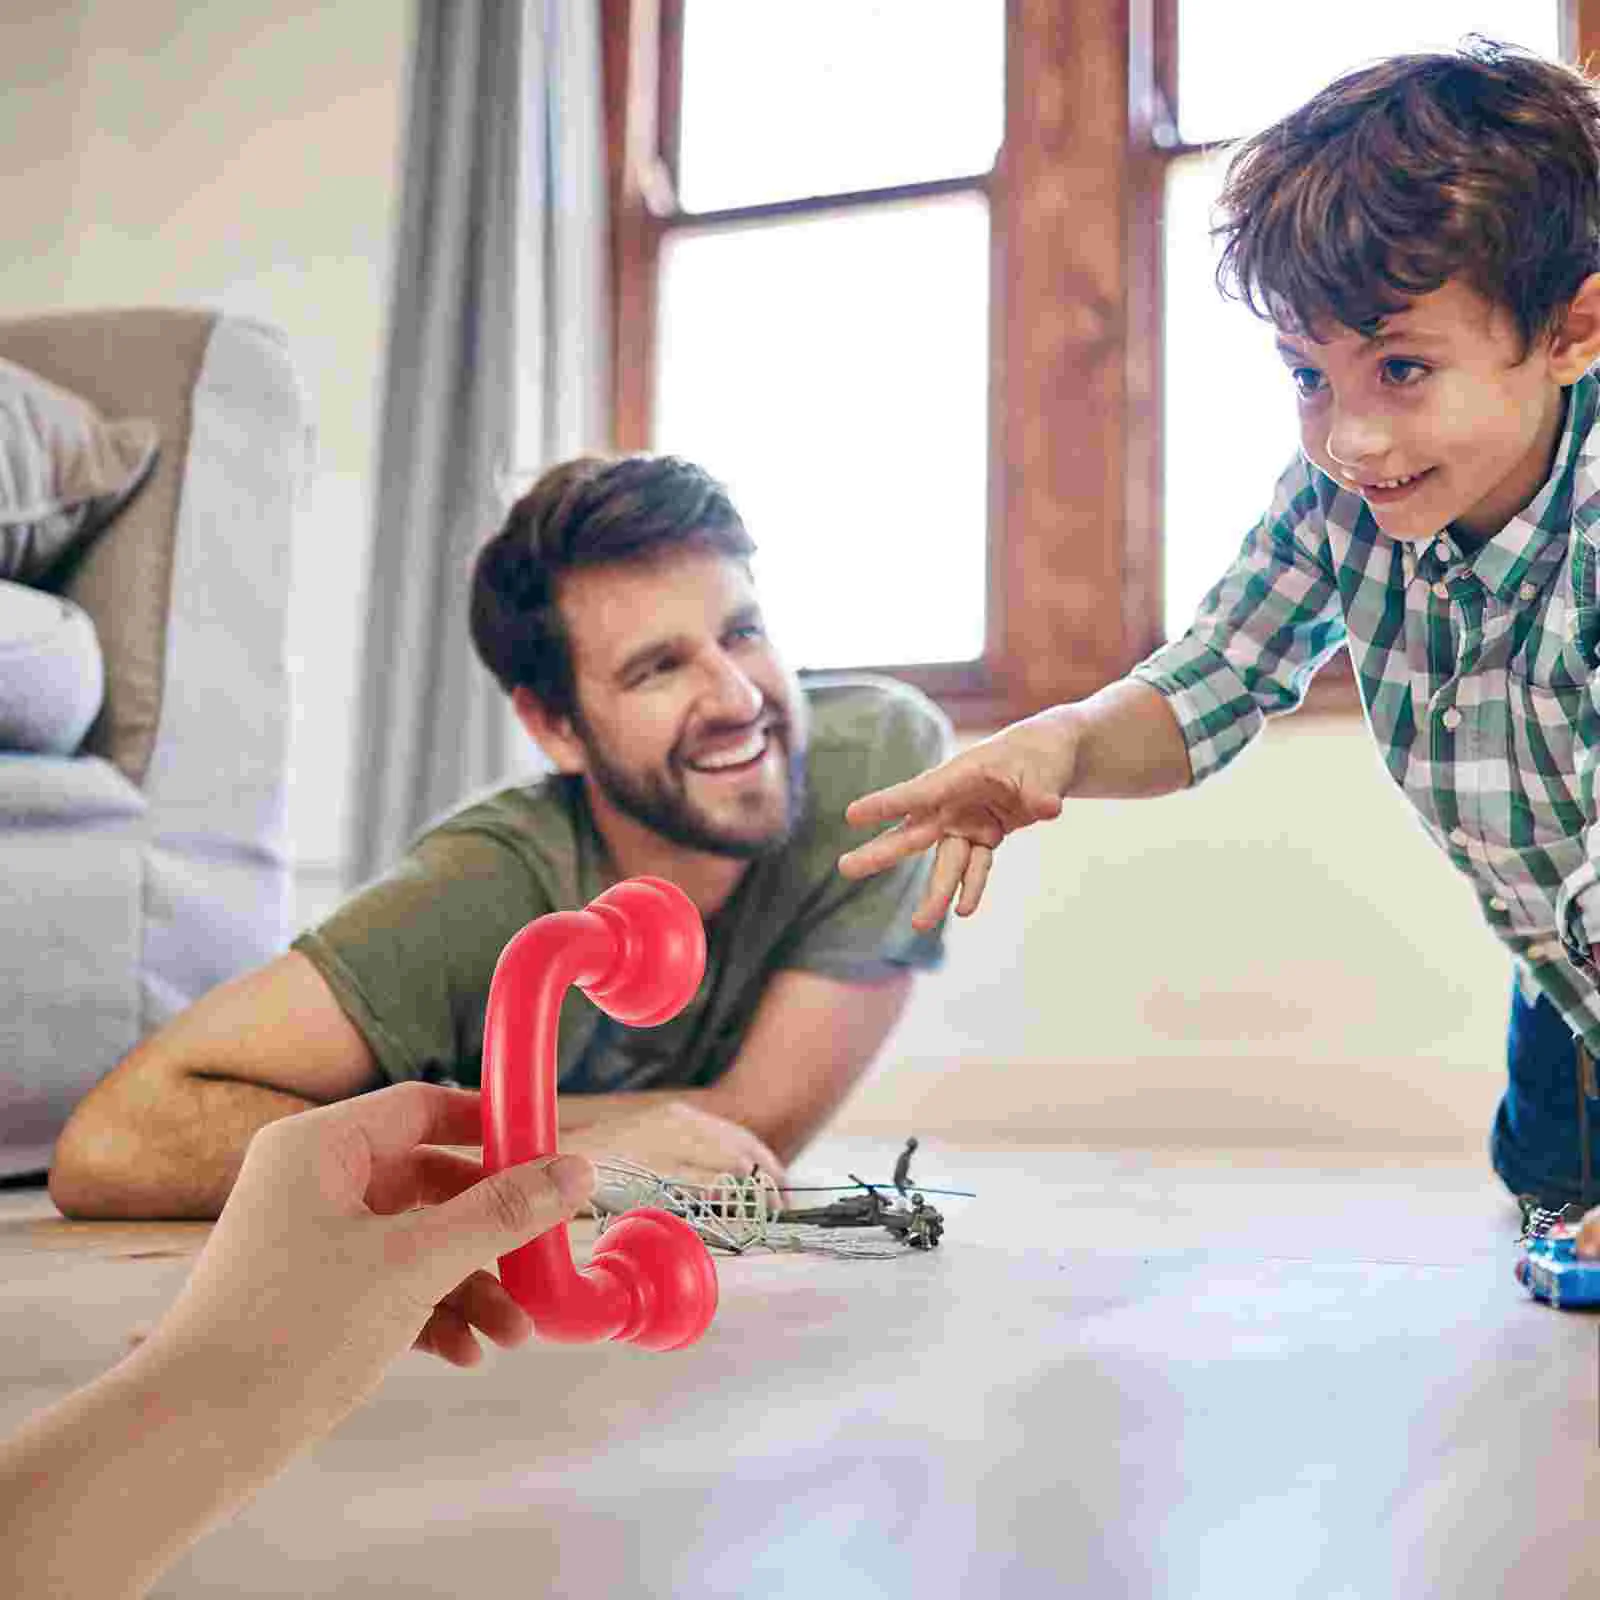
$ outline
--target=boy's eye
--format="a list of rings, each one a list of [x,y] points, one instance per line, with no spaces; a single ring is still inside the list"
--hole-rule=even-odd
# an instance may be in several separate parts
[[[1291,368],[1290,375],[1298,394],[1303,398],[1308,398],[1317,393],[1323,381],[1321,373],[1314,369],[1306,367]]]
[[[1426,376],[1429,369],[1420,362],[1403,358],[1386,358],[1382,364],[1383,381],[1392,386],[1412,386]]]
[[[752,622],[738,626],[730,630],[728,635],[729,641],[747,641],[757,639],[763,636],[763,628],[761,624]]]

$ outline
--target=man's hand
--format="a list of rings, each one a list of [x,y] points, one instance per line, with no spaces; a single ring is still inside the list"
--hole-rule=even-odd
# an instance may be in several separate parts
[[[660,1176],[706,1181],[724,1173],[745,1176],[755,1167],[770,1175],[781,1189],[787,1179],[784,1167],[772,1150],[750,1130],[725,1117],[676,1098],[586,1124],[561,1136],[561,1152],[583,1155],[596,1162],[612,1156],[645,1166]]]
[[[969,916],[980,903],[996,847],[1006,835],[1031,823],[1056,818],[1075,771],[1078,739],[1077,723],[1068,708],[1056,708],[1008,728],[920,776],[855,800],[846,810],[846,821],[859,827],[896,819],[898,825],[839,858],[839,870],[850,879],[869,876],[935,845],[937,849],[928,887],[911,920],[914,927],[924,931],[939,924],[958,888],[957,916]]]

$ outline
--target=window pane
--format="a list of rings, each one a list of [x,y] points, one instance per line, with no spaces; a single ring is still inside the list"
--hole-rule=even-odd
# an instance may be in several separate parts
[[[1198,143],[1245,136],[1288,113],[1344,71],[1387,54],[1453,47],[1470,32],[1555,57],[1559,54],[1559,0],[1342,0],[1330,14],[1311,13],[1303,24],[1283,0],[1178,0],[1178,114],[1183,140]],[[1315,40],[1308,49],[1308,28]]]
[[[727,483],[759,548],[756,571],[771,631],[793,666],[829,667],[975,660],[983,651],[985,606],[989,218],[981,196],[962,196],[707,231],[673,230],[664,243],[655,446],[694,458]]]
[[[1287,371],[1273,348],[1274,330],[1236,301],[1223,299],[1213,282],[1217,253],[1207,231],[1225,171],[1226,155],[1186,156],[1168,168],[1165,273],[1164,553],[1167,632],[1173,638],[1184,631],[1200,598],[1231,561],[1249,529],[1268,508],[1274,484],[1299,447],[1295,400]]]
[[[703,211],[986,172],[994,160],[1003,132],[1004,0],[805,0],[804,4],[775,5],[768,0],[685,0],[679,199],[686,211]]]

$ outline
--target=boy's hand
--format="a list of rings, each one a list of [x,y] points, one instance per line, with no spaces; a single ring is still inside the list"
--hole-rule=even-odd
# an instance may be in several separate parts
[[[1014,725],[920,776],[857,799],[846,809],[846,821],[857,827],[895,819],[898,825],[839,858],[839,870],[850,879],[869,876],[934,845],[937,849],[927,891],[913,915],[912,926],[925,931],[939,924],[958,888],[957,916],[969,916],[980,903],[996,846],[1008,834],[1032,823],[1056,817],[1073,778],[1078,737],[1076,720],[1059,708]]]

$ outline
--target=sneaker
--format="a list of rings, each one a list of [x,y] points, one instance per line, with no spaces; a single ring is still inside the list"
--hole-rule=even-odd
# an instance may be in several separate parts
[[[1521,1227],[1519,1241],[1542,1237],[1558,1226],[1566,1223],[1577,1224],[1587,1212],[1581,1201],[1575,1200],[1563,1203],[1553,1197],[1544,1197],[1534,1194],[1519,1194],[1516,1198],[1521,1215]]]

